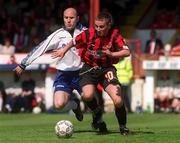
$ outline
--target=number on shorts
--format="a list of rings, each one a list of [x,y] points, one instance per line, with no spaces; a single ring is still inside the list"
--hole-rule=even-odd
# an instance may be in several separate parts
[[[113,77],[113,72],[112,71],[108,71],[105,75],[105,77],[109,80],[107,81],[113,80],[114,76]]]

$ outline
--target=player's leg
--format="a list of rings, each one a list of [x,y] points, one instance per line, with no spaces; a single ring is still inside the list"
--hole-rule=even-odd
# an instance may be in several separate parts
[[[76,104],[75,108],[72,108],[72,110],[74,113],[76,117],[79,121],[82,121],[83,119],[83,115],[80,104],[80,100],[77,96],[76,93],[72,92],[72,95],[70,100],[71,102]]]
[[[92,112],[92,124],[91,124],[94,129],[100,129],[98,130],[102,133],[108,132],[107,131],[106,125],[102,118],[103,112],[102,108],[99,105],[97,101],[97,100],[94,95],[95,94],[94,90],[95,92],[96,88],[94,85],[90,84],[83,86],[83,99],[86,104],[90,109]]]
[[[76,98],[76,97],[71,100],[70,101],[70,96],[74,96],[73,95],[69,95],[69,93],[62,91],[56,91],[54,95],[54,104],[55,108],[60,110],[66,107],[70,108],[74,112],[77,119],[77,120],[82,121],[83,119],[83,113],[81,111],[80,106],[80,102],[78,98]]]
[[[129,133],[129,129],[126,126],[127,119],[127,115],[124,103],[124,99],[122,95],[121,94],[121,89],[119,81],[117,80],[116,73],[114,69],[110,69],[105,75],[105,79],[104,84],[105,90],[109,96],[110,96],[113,101],[115,108],[115,114],[117,118],[121,134],[123,135],[127,135]]]
[[[98,85],[95,90],[95,94],[94,95],[97,100],[98,106],[99,106],[97,112],[96,111],[93,115],[92,113],[92,121],[91,125],[93,129],[99,129],[101,133],[102,132],[107,132],[107,129],[106,124],[103,120],[104,105],[103,96],[102,98],[103,94],[102,96],[103,92],[103,88],[99,85]]]
[[[59,109],[63,109],[68,102],[69,100],[69,93],[68,93],[64,91],[56,91],[54,94],[54,104],[55,108]]]
[[[75,96],[72,93],[73,88],[72,85],[74,78],[75,75],[79,75],[75,72],[69,72],[67,73],[59,71],[57,74],[56,79],[54,82],[55,93],[54,94],[54,103],[55,107],[61,109],[65,107],[65,105],[70,107],[73,111],[74,112],[77,119],[77,120],[82,121],[83,119],[83,113],[81,111],[80,107],[80,103],[79,99],[74,97],[75,98],[70,98],[70,96]],[[70,100],[71,99],[73,100]]]
[[[110,85],[106,87],[106,91],[110,96],[114,103],[115,107],[115,114],[117,118],[119,125],[120,131],[122,135],[127,135],[129,133],[129,129],[126,127],[127,117],[126,109],[125,108],[123,99],[121,95],[120,94],[120,87],[118,87],[119,85],[116,86],[111,84]]]
[[[90,110],[92,111],[92,118],[93,116],[92,126],[94,122],[95,125],[96,123],[95,129],[99,129],[100,132],[107,132],[106,124],[105,123],[102,119],[102,110],[99,105],[95,96],[95,92],[98,81],[98,74],[96,70],[96,69],[91,70],[93,68],[88,65],[84,64],[84,65],[81,70],[80,77],[80,85],[82,88],[83,98],[82,98],[85,103]],[[100,71],[98,72],[103,72],[101,71]]]
[[[106,124],[104,120],[103,119],[104,106],[103,108],[102,105],[101,101],[98,100],[102,97],[102,93],[101,91],[100,93],[98,89],[96,89],[94,96],[97,96],[93,98],[96,99],[97,104],[98,104],[96,109],[92,112],[92,120],[91,127],[96,130],[97,128],[101,134],[102,132],[103,134],[108,132]]]

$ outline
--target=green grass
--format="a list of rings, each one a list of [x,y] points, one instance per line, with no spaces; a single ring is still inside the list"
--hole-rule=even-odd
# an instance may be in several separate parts
[[[0,143],[180,143],[180,115],[170,114],[141,114],[143,115],[132,114],[128,115],[128,122],[127,126],[132,130],[132,134],[128,136],[123,136],[119,133],[117,121],[113,113],[104,113],[104,118],[107,123],[108,128],[110,133],[106,135],[98,135],[96,131],[92,131],[90,126],[91,118],[91,114],[84,114],[84,122],[78,122],[73,115],[61,114],[40,114],[36,115],[30,114],[0,114]],[[75,132],[71,138],[67,139],[61,139],[57,138],[54,132],[54,126],[56,122],[63,119],[66,119],[71,121],[74,124]]]

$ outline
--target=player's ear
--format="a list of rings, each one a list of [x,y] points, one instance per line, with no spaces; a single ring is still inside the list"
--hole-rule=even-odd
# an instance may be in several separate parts
[[[77,20],[75,21],[79,22],[79,18],[80,20],[79,16],[77,16]]]
[[[113,20],[112,16],[110,16],[109,23],[109,28],[111,28],[113,24]]]
[[[110,22],[108,22],[108,28],[111,29],[112,23]]]

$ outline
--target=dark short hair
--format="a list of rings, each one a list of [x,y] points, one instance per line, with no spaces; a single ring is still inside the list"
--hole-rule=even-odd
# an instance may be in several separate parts
[[[111,14],[108,12],[101,12],[97,15],[96,20],[101,20],[106,19],[108,23],[112,24],[113,23],[113,19]]]

